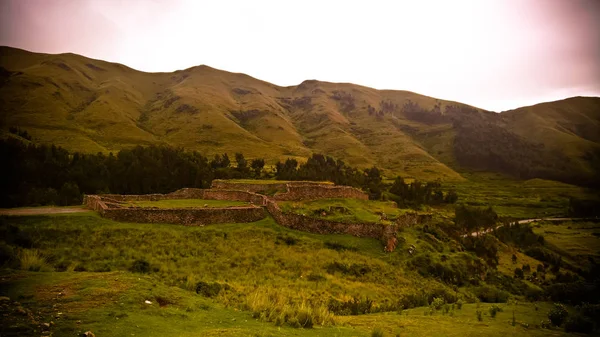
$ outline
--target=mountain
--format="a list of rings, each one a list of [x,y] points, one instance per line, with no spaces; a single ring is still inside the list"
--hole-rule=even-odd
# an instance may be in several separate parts
[[[316,152],[330,155],[358,167],[379,166],[388,174],[423,179],[462,180],[461,172],[477,170],[502,172],[525,178],[540,177],[584,184],[597,183],[600,158],[600,98],[580,97],[516,109],[498,114],[459,103],[437,99],[406,91],[378,90],[353,84],[307,80],[296,86],[280,87],[245,75],[199,66],[170,73],[145,73],[121,65],[70,54],[48,55],[0,46],[0,128],[18,127],[32,135],[35,141],[59,145],[73,151],[106,153],[135,145],[164,144],[179,146],[207,154],[243,152],[248,158],[262,157],[271,163],[291,157],[301,160]]]

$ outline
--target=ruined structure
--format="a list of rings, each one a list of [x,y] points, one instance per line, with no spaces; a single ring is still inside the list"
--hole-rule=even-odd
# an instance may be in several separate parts
[[[379,223],[344,223],[309,217],[297,214],[282,212],[276,201],[285,200],[295,201],[328,198],[353,198],[367,200],[369,195],[357,189],[346,186],[336,186],[329,183],[289,182],[282,184],[239,184],[215,179],[212,189],[185,188],[168,194],[126,195],[89,195],[84,198],[84,203],[87,207],[96,211],[103,217],[118,221],[149,223],[171,223],[189,226],[199,226],[209,224],[254,222],[265,218],[269,213],[278,224],[292,229],[321,234],[345,234],[379,239],[385,247],[385,251],[392,252],[398,243],[395,234],[400,227],[410,226],[425,220],[415,214],[407,214],[399,218],[395,224],[388,225]],[[251,203],[246,206],[215,208],[192,208],[166,209],[135,207],[127,207],[123,204],[129,201],[153,201],[175,199],[196,199],[242,201]],[[266,189],[281,189],[271,197],[252,192]]]

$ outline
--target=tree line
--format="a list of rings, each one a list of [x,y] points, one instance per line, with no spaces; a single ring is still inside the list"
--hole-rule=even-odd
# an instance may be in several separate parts
[[[369,193],[371,199],[380,199],[385,196],[398,202],[399,206],[414,206],[456,201],[456,194],[442,194],[440,183],[419,183],[405,184],[400,177],[392,186],[384,184],[380,170],[376,166],[362,170],[348,165],[341,160],[315,153],[304,163],[300,164],[294,159],[276,163],[273,173],[265,169],[265,160],[261,158],[247,160],[242,153],[236,153],[231,159],[227,153],[215,155],[209,158],[196,151],[186,151],[181,148],[154,145],[121,150],[116,154],[95,154],[71,153],[63,148],[53,145],[26,144],[16,138],[0,139],[0,157],[5,160],[5,172],[0,176],[3,192],[0,196],[0,207],[14,207],[30,205],[71,205],[81,203],[83,194],[98,194],[102,193],[133,194],[168,193],[184,187],[209,188],[213,179],[264,179],[330,181],[336,184],[357,187]]]

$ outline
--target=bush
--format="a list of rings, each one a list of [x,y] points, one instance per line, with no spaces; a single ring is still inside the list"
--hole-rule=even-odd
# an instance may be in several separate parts
[[[566,332],[589,333],[593,332],[594,328],[594,321],[589,318],[582,315],[573,315],[566,319],[564,328]]]
[[[324,244],[326,248],[338,251],[346,251],[344,250],[353,251],[357,251],[357,248],[344,245],[344,244],[337,242],[325,242]]]
[[[312,273],[308,275],[307,279],[308,281],[319,282],[325,281],[326,279],[323,275],[314,273]]]
[[[136,273],[149,273],[150,271],[150,263],[144,259],[137,259],[139,260],[135,260],[130,268],[130,271]]]
[[[6,265],[13,262],[13,261],[17,260],[17,256],[13,247],[8,245],[4,243],[0,243],[0,266]]]
[[[218,283],[209,283],[201,281],[197,283],[196,288],[196,293],[208,298],[216,297],[221,291],[223,287]]]
[[[308,309],[304,308],[301,308],[298,312],[296,316],[298,322],[301,328],[312,328],[314,324],[312,313]]]
[[[384,333],[382,329],[378,327],[377,327],[373,329],[371,333],[371,337],[383,337],[384,335]]]
[[[491,303],[506,303],[509,297],[509,293],[491,286],[482,286],[480,287],[475,287],[472,291],[482,302]]]
[[[34,271],[34,272],[41,271],[49,271],[53,269],[49,266],[44,257],[37,249],[22,249],[18,254],[18,258],[21,270]]]
[[[363,276],[371,271],[370,267],[364,264],[354,264],[348,265],[344,263],[337,262],[333,262],[326,266],[326,271],[331,274],[334,274],[335,272],[339,272],[343,274],[358,277]]]
[[[436,310],[440,310],[445,303],[444,299],[442,298],[437,297],[435,298],[434,298],[430,305],[430,306]]]
[[[482,321],[483,320],[482,311],[478,309],[476,311],[476,316],[478,321]]]
[[[355,297],[347,301],[343,302],[333,299],[330,300],[328,306],[328,310],[338,315],[352,315],[367,314],[372,312],[374,301],[368,298],[368,297],[363,300],[357,297]]]
[[[564,305],[557,303],[555,303],[553,309],[548,313],[548,317],[553,326],[561,326],[562,324],[568,316],[568,312],[564,306]]]
[[[298,242],[299,241],[295,238],[291,236],[285,235],[287,236],[277,236],[277,240],[276,243],[278,243],[281,241],[287,245],[289,246],[296,245]]]
[[[493,318],[495,318],[498,312],[502,312],[503,310],[502,308],[496,305],[492,305],[489,309],[490,316]]]
[[[456,303],[457,309],[461,310],[462,308],[463,302],[460,298]]]

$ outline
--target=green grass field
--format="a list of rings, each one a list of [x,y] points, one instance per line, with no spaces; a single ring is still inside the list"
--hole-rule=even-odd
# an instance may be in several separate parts
[[[2,306],[0,310],[3,315],[0,320],[11,323],[0,328],[7,335],[33,335],[34,329],[40,328],[15,312],[20,306],[25,312],[31,312],[39,323],[54,322],[50,329],[54,336],[69,336],[92,330],[97,336],[305,336],[372,336],[372,331],[381,330],[385,336],[415,336],[502,336],[509,334],[516,336],[561,336],[566,334],[560,330],[541,329],[539,325],[551,305],[547,303],[524,303],[500,305],[503,310],[494,318],[490,317],[488,304],[464,304],[461,309],[450,305],[447,313],[442,310],[434,311],[431,316],[429,308],[415,308],[400,312],[336,317],[335,325],[317,326],[311,329],[297,329],[287,326],[278,326],[254,318],[250,312],[231,308],[177,287],[165,286],[158,277],[120,272],[93,273],[88,272],[17,272],[3,275],[1,282],[1,294],[19,302],[18,306]],[[482,321],[477,320],[476,310],[483,311]],[[511,325],[513,309],[515,313],[515,326]]]
[[[172,200],[146,201],[131,201],[127,202],[126,206],[141,207],[147,207],[170,208],[200,208],[204,207],[215,208],[223,207],[244,206],[249,205],[249,203],[237,201],[217,200],[189,199],[176,199]]]
[[[43,322],[55,322],[50,329],[55,336],[71,335],[89,330],[101,336],[217,336],[371,336],[380,331],[386,336],[406,335],[415,336],[499,336],[510,334],[517,336],[565,336],[562,329],[542,329],[539,325],[546,316],[551,304],[525,302],[521,296],[511,295],[508,303],[498,304],[504,309],[493,319],[488,311],[491,304],[478,303],[469,285],[453,288],[434,277],[424,277],[409,263],[414,260],[407,250],[408,245],[416,245],[419,256],[432,256],[432,264],[446,259],[453,265],[470,259],[466,253],[455,250],[455,246],[417,228],[407,228],[399,233],[399,247],[392,253],[384,253],[380,241],[343,235],[321,235],[295,231],[279,226],[270,218],[253,223],[191,227],[163,224],[121,223],[102,218],[93,212],[64,215],[0,217],[0,230],[8,234],[12,225],[20,229],[17,239],[7,234],[0,245],[4,254],[12,254],[6,269],[0,270],[0,296],[7,296],[21,304],[0,306],[3,335],[30,335]],[[400,310],[397,303],[408,298],[427,298],[438,294],[454,294],[465,303],[460,310],[455,303],[436,311],[420,303],[416,308]],[[333,314],[330,305],[358,301],[363,304],[367,299],[372,300],[371,313],[365,315]],[[195,294],[199,284],[219,284],[223,290],[213,295]],[[500,269],[511,275],[510,251],[502,251]],[[294,325],[309,316],[314,328],[296,329]],[[19,312],[20,305],[26,313],[31,311],[38,325]],[[27,238],[33,247],[26,249],[22,238]],[[375,203],[370,207],[386,207],[387,203]],[[477,318],[477,310],[483,313],[481,322]],[[519,264],[527,262],[519,256]],[[532,258],[531,265],[540,263]]]
[[[305,214],[306,216],[322,218],[329,220],[342,222],[353,223],[367,222],[376,223],[389,223],[408,210],[399,209],[394,202],[377,201],[353,199],[337,199],[323,199],[305,202],[297,202],[293,201],[279,202],[281,209],[285,212],[292,212],[298,214]],[[388,220],[381,220],[384,212]]]
[[[567,215],[569,197],[587,197],[590,192],[581,187],[548,180],[536,179],[524,181],[518,181],[502,175],[478,173],[467,175],[470,181],[443,184],[444,189],[454,189],[459,196],[458,202],[476,206],[492,206],[497,213],[501,216],[524,219],[546,217],[561,217]]]

